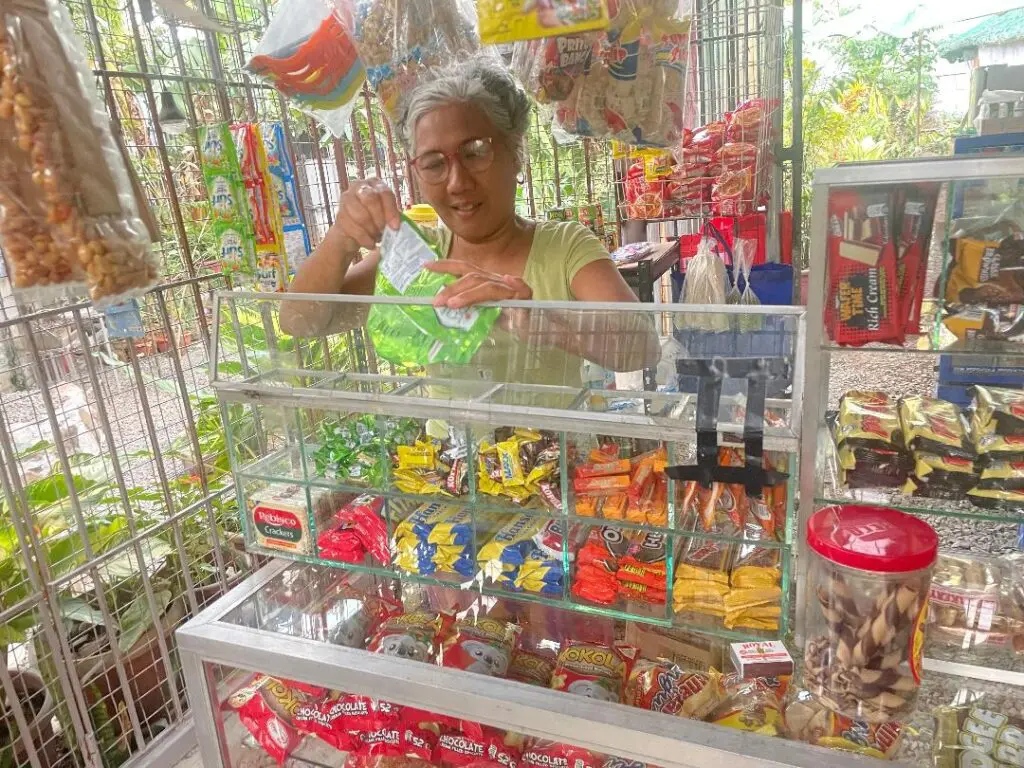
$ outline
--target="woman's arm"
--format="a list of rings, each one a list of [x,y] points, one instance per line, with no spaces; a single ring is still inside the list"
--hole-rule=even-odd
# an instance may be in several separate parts
[[[372,295],[379,256],[375,251],[361,261],[356,261],[361,248],[374,249],[386,225],[397,228],[399,221],[397,202],[392,191],[380,180],[372,179],[351,186],[342,196],[337,217],[324,239],[298,271],[289,289],[292,293],[306,293]],[[319,335],[347,330],[362,324],[365,319],[365,308],[333,302],[303,301],[282,301],[280,319],[282,330],[294,336]]]
[[[642,312],[611,312],[599,314],[552,313],[552,322],[561,325],[569,334],[569,346],[558,345],[603,367],[616,371],[630,371],[656,366],[660,359],[660,345],[654,322],[654,314]],[[580,301],[638,303],[638,299],[610,259],[604,258],[588,263],[578,270],[570,285],[574,297]]]
[[[632,371],[655,366],[660,359],[660,347],[651,312],[607,312],[599,313],[545,310],[533,311],[503,311],[501,321],[509,330],[527,341],[564,350],[615,371]],[[474,304],[514,299],[528,300],[533,297],[532,289],[521,278],[487,272],[465,261],[442,260],[424,266],[428,270],[452,275],[460,278],[444,288],[434,299],[434,305],[461,309]],[[621,276],[611,260],[605,256],[578,269],[570,285],[574,298],[584,301],[638,303],[638,299]]]

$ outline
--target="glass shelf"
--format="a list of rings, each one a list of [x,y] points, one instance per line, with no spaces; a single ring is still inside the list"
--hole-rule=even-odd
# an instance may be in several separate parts
[[[931,515],[981,521],[1004,523],[1024,522],[1024,512],[1015,510],[994,510],[976,506],[965,500],[957,501],[918,497],[902,493],[897,489],[846,489],[830,485],[822,489],[822,495],[815,497],[815,505],[846,504],[853,503],[894,508],[919,516]]]

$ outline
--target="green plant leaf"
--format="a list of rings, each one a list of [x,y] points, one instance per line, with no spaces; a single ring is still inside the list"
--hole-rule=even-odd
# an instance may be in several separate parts
[[[121,614],[120,619],[120,631],[118,637],[118,645],[122,652],[128,652],[134,645],[154,624],[154,618],[151,613],[146,595],[142,593],[132,600]],[[172,593],[168,590],[159,590],[154,592],[154,600],[156,608],[160,613],[161,619],[172,599]]]
[[[61,615],[65,620],[79,622],[99,626],[103,626],[105,622],[101,611],[91,605],[85,600],[79,597],[64,596],[60,597],[60,607]]]

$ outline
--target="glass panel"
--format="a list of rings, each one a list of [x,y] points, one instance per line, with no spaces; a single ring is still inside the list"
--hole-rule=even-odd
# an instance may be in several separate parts
[[[429,585],[457,585],[478,594],[659,625],[689,627],[727,637],[778,637],[786,632],[784,603],[777,593],[788,574],[789,504],[786,461],[796,447],[792,402],[800,310],[763,309],[747,316],[626,304],[613,310],[576,305],[507,309],[467,365],[387,363],[375,354],[373,334],[363,328],[319,339],[288,337],[295,297],[268,299],[222,293],[218,387],[226,408],[239,410],[260,425],[259,437],[240,428],[234,466],[245,497],[248,543],[253,550]],[[676,573],[678,562],[702,547],[719,547],[723,554],[715,576],[737,607],[727,614],[722,599],[709,615],[681,597],[673,607],[673,584],[692,594],[693,573]],[[749,564],[738,551],[768,559],[769,595],[755,606],[743,603],[743,586],[730,587],[732,570]],[[759,463],[744,460],[748,444],[755,457],[765,445],[768,468],[780,476],[752,503],[743,484],[765,485]],[[339,296],[340,314],[403,311],[407,305],[375,305]],[[245,338],[266,348],[243,349],[253,360],[241,362],[232,341],[248,320],[258,327]],[[697,432],[723,446],[721,456],[698,460]],[[299,349],[314,366],[309,377],[293,366]],[[693,488],[707,482],[710,507],[703,511]],[[680,481],[669,478],[669,466],[680,469]]]
[[[1024,282],[1017,279],[1021,272],[1020,236],[1024,229],[1024,214],[1017,203],[1024,180],[1013,178],[989,178],[937,183],[888,183],[830,188],[828,196],[825,286],[825,325],[828,344],[834,347],[858,346],[866,352],[894,347],[918,353],[955,352],[962,356],[1013,356],[1015,367],[1023,365],[1018,306],[1024,301]]]

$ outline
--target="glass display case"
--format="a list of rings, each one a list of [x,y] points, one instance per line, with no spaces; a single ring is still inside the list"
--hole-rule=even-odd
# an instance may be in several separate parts
[[[1020,524],[1024,519],[1024,423],[1017,420],[1024,411],[1024,310],[1024,158],[999,156],[848,165],[817,172],[814,183],[805,398],[802,440],[801,521],[828,505],[855,504],[871,509],[897,509],[927,522],[938,534],[938,559],[931,577],[923,626],[924,676],[941,673],[997,682],[1024,701],[1024,660],[1024,558]],[[804,578],[808,558],[802,557],[794,581],[805,594],[797,599],[797,631],[821,624],[830,607],[814,579]]]
[[[647,305],[505,304],[489,335],[476,343],[470,364],[406,364],[374,332],[373,314],[432,307],[379,298],[275,296],[231,292],[219,294],[213,385],[221,401],[249,551],[430,584],[458,586],[479,593],[738,640],[782,638],[789,631],[795,473],[799,414],[803,317],[801,308],[670,308]],[[326,318],[341,332],[290,335]],[[378,348],[388,348],[391,361],[376,356]]]

